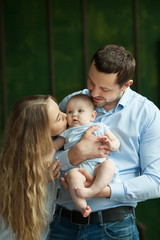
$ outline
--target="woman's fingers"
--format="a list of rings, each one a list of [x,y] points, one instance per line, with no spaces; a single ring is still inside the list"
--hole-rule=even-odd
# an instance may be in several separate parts
[[[61,177],[61,182],[64,188],[68,190],[69,188],[68,184],[66,178],[67,180],[67,173],[65,173],[64,177]]]
[[[62,165],[59,161],[60,160],[57,160],[53,163],[51,163],[47,162],[47,166],[49,167],[51,172],[52,172],[53,175],[51,176],[53,176],[55,180],[59,178],[60,177],[61,171],[60,172]]]

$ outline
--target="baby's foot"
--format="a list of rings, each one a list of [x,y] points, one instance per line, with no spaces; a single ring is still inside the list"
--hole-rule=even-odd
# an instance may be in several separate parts
[[[95,195],[91,190],[90,188],[82,188],[76,187],[75,189],[77,196],[83,199],[93,197]]]
[[[86,206],[86,207],[82,213],[83,217],[88,217],[91,212],[91,208],[88,206]]]

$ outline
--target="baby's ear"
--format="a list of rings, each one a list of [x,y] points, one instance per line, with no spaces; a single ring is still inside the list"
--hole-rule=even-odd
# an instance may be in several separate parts
[[[95,119],[96,115],[96,111],[94,109],[92,112],[90,121],[93,122]]]

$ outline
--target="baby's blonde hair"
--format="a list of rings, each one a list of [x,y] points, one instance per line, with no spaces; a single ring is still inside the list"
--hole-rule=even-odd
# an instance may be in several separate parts
[[[71,101],[73,100],[74,102],[75,98],[77,100],[84,100],[85,102],[86,105],[87,103],[89,107],[93,110],[94,110],[94,105],[92,101],[91,97],[87,96],[89,95],[81,94],[78,94],[74,95],[68,100],[67,104]]]

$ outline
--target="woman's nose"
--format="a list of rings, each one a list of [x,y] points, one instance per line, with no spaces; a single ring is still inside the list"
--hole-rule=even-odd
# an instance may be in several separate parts
[[[67,118],[67,114],[65,113],[61,113],[63,114],[62,117],[63,120]]]

